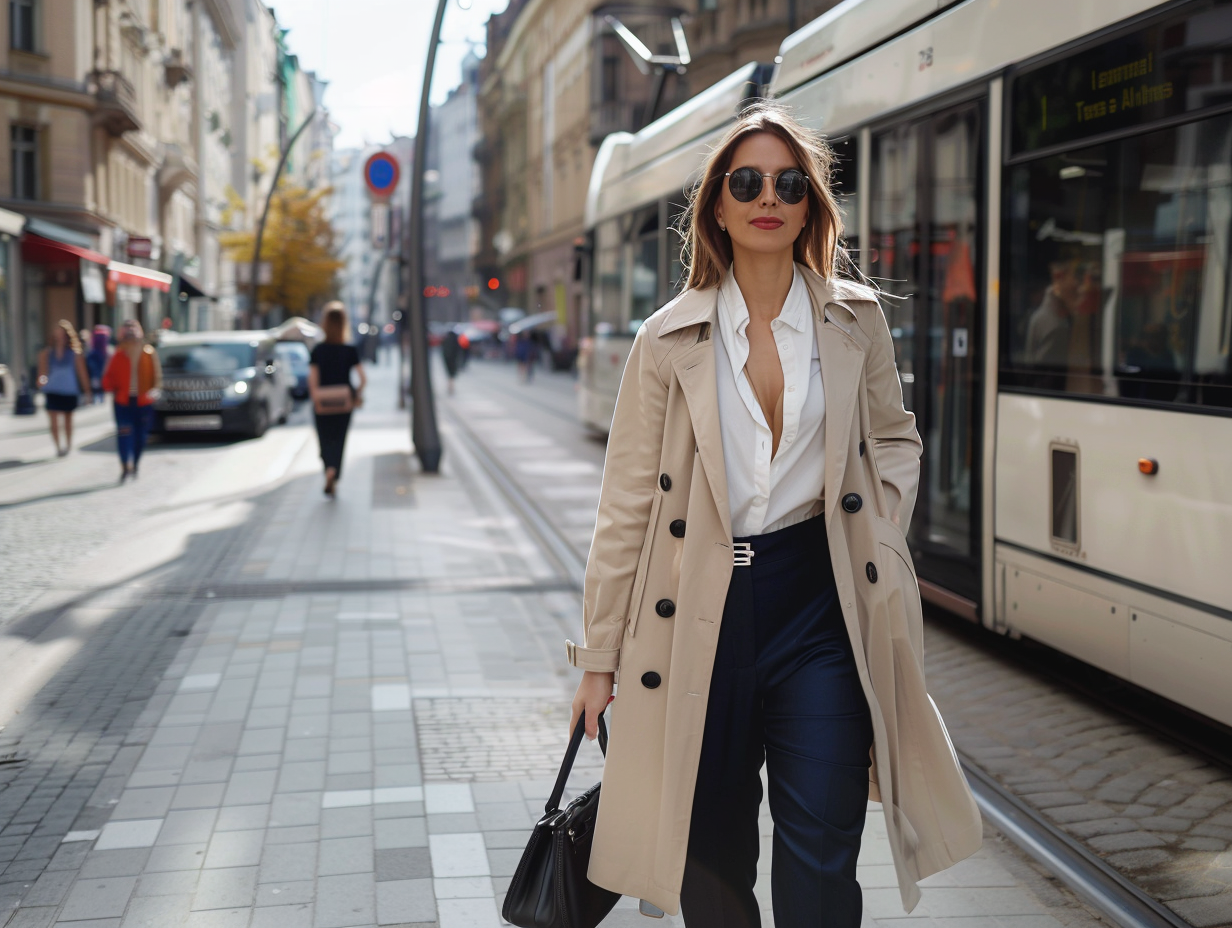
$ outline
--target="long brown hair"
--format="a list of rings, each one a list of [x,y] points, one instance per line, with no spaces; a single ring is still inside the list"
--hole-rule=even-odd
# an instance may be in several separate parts
[[[57,328],[61,330],[65,333],[68,347],[72,353],[79,355],[82,353],[82,349],[80,339],[72,324],[68,320],[60,319],[57,324]]]
[[[340,301],[329,301],[324,307],[322,315],[322,327],[325,333],[325,342],[338,344],[346,342],[349,325],[348,313],[344,304]]]
[[[843,229],[842,216],[830,186],[835,159],[832,149],[821,135],[805,128],[780,104],[760,100],[747,108],[705,160],[701,177],[690,192],[688,206],[680,221],[679,230],[684,241],[681,253],[682,265],[688,270],[687,285],[689,289],[704,289],[718,286],[733,260],[732,244],[728,234],[720,228],[715,212],[735,149],[748,136],[762,132],[773,134],[787,145],[800,168],[808,176],[807,193],[808,212],[804,227],[794,243],[794,260],[807,266],[825,278],[833,276],[837,267],[846,267],[849,263],[840,243]]]

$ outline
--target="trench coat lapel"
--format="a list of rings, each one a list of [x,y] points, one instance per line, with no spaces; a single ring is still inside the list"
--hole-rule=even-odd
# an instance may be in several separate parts
[[[864,357],[863,347],[854,335],[855,317],[845,305],[831,298],[827,282],[812,274],[807,280],[812,301],[815,335],[817,340],[825,402],[825,484],[827,491],[824,499],[827,526],[837,510],[848,460],[847,448],[850,440],[852,419],[856,406]]]
[[[696,343],[672,361],[672,365],[685,397],[694,431],[697,448],[706,477],[727,538],[732,538],[731,518],[719,416],[715,363],[715,345],[712,337]]]
[[[693,428],[698,452],[727,539],[732,537],[731,518],[719,416],[715,361],[715,344],[717,320],[717,288],[701,291],[687,291],[671,304],[659,333],[660,338],[690,326],[698,326],[696,338],[686,335],[692,343],[672,359],[672,366],[685,398]]]

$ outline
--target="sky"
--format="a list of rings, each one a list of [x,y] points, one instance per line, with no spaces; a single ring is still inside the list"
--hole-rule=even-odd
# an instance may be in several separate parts
[[[301,66],[329,83],[324,100],[333,121],[342,128],[335,147],[346,148],[387,142],[392,134],[414,136],[417,127],[418,105],[429,36],[436,7],[436,0],[268,0],[280,24],[289,30],[287,47],[299,57]],[[484,25],[490,14],[504,10],[508,0],[448,0],[432,86],[432,103],[441,102],[460,81],[462,60],[470,49],[483,56]]]

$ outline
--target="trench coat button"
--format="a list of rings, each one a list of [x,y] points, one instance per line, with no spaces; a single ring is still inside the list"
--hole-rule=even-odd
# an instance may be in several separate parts
[[[660,475],[659,482],[661,489],[665,492],[670,491],[672,483],[670,476],[665,473]]]
[[[679,519],[671,521],[669,528],[671,535],[677,538],[683,538],[685,534],[686,526],[685,520]]]
[[[865,453],[865,444],[864,440],[859,442],[858,451],[860,456],[863,457]]]
[[[664,618],[669,618],[673,616],[676,610],[675,604],[669,599],[664,598],[658,601],[655,608],[658,615]]]
[[[650,671],[643,674],[641,678],[641,682],[646,688],[653,689],[658,687],[661,683],[661,676],[656,672]]]
[[[878,579],[878,573],[876,567],[871,561],[866,564],[866,574],[870,583],[876,583]]]
[[[849,493],[842,498],[841,506],[848,513],[854,513],[859,511],[862,507],[862,499],[857,493]]]

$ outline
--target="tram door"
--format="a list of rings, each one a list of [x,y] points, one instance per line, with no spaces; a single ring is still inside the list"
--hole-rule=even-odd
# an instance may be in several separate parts
[[[895,345],[905,403],[915,414],[924,446],[920,489],[908,538],[921,579],[979,603],[979,521],[981,333],[981,211],[979,201],[982,179],[984,102],[972,101],[872,134],[871,249],[866,270],[889,295],[883,302]]]

